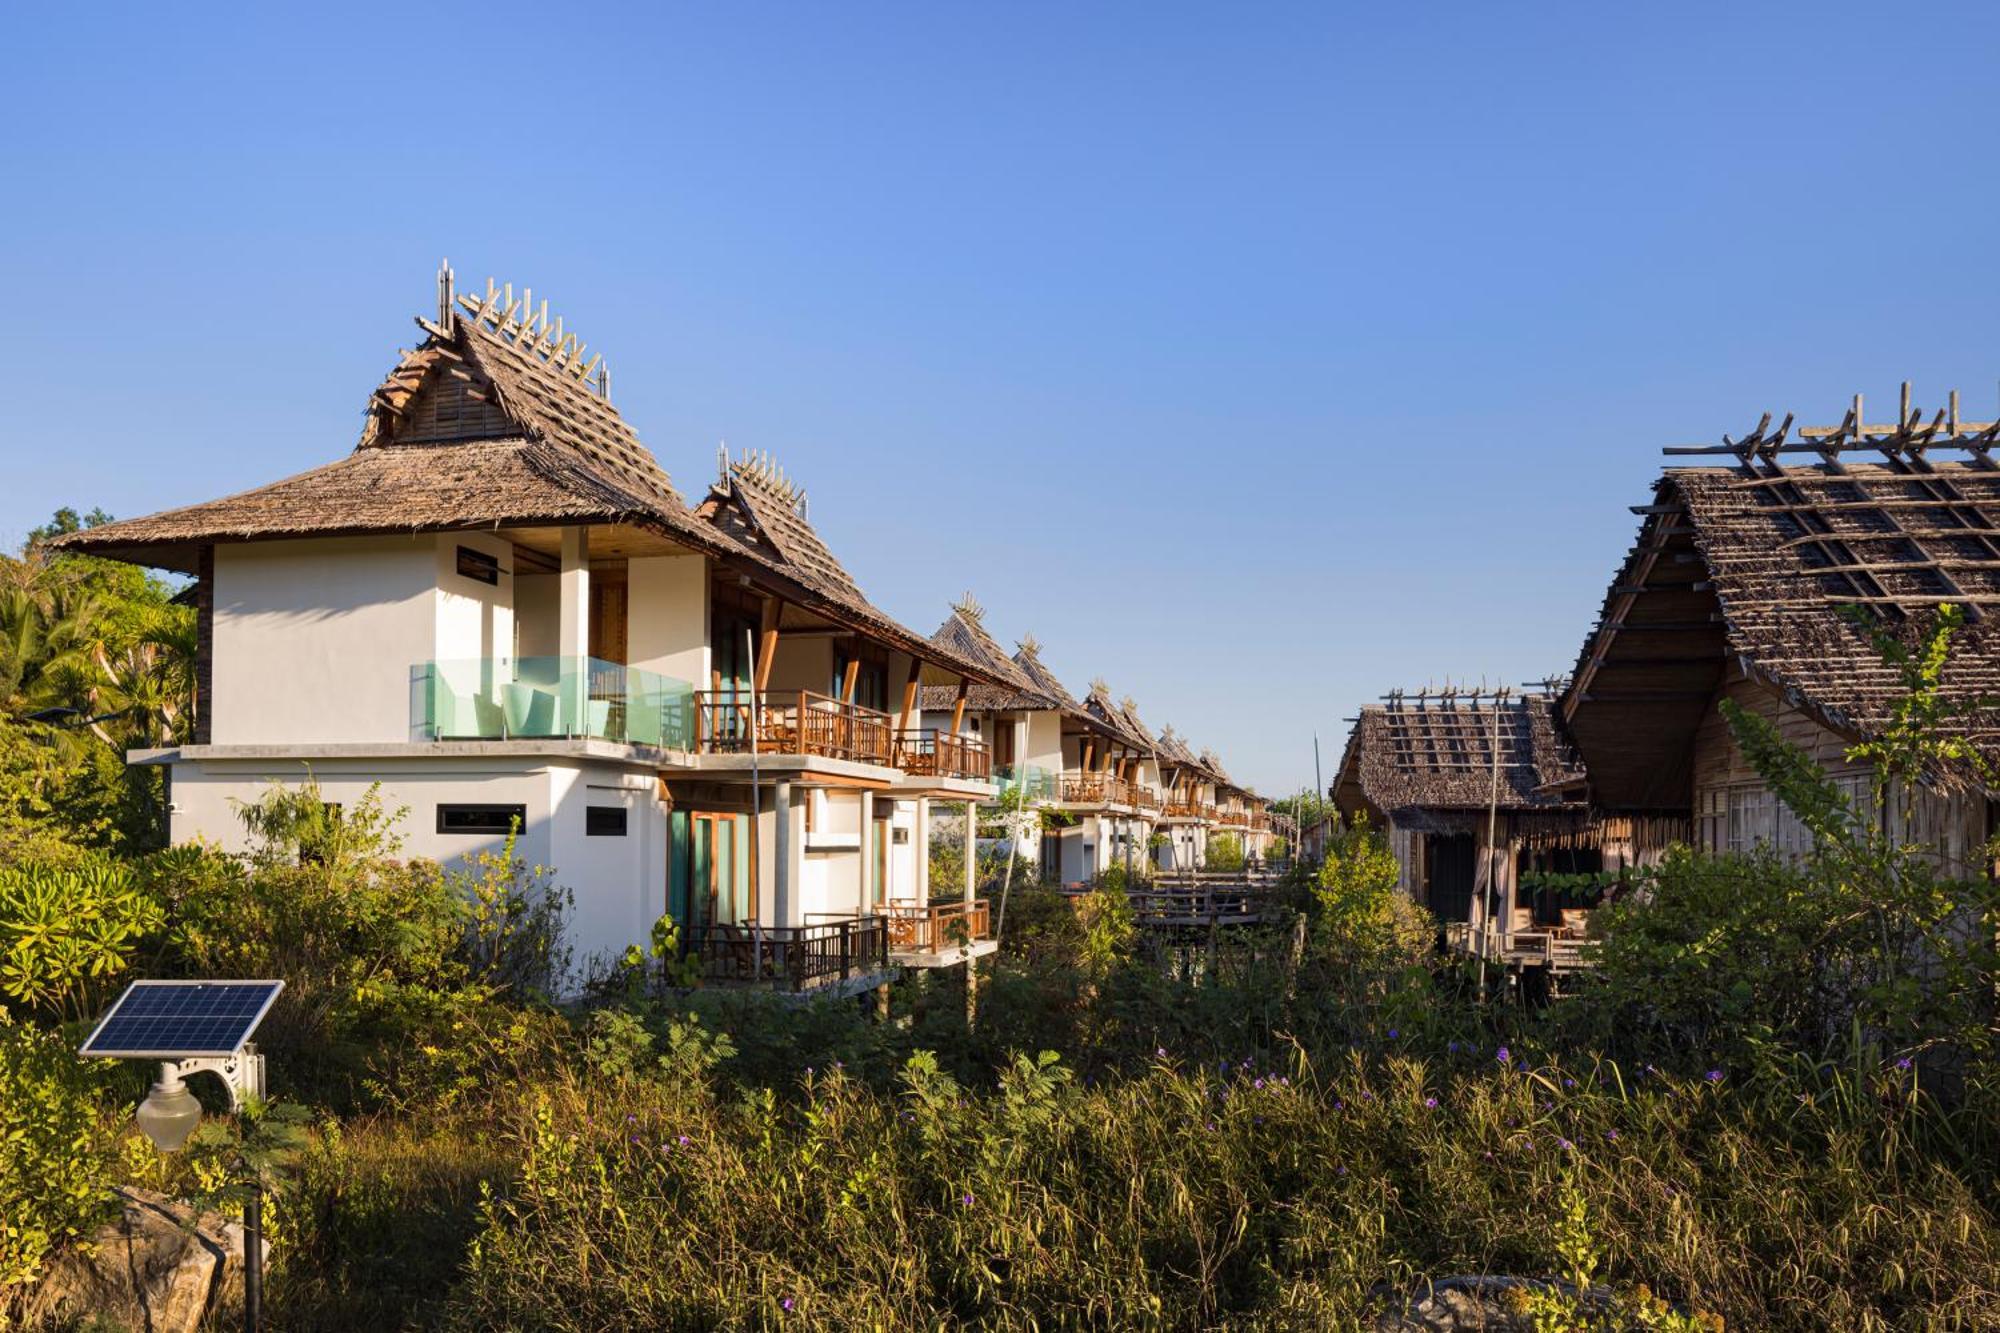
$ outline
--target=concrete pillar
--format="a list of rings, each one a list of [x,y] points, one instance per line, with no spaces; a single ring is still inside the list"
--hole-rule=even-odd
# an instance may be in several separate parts
[[[860,855],[858,893],[861,914],[869,914],[879,908],[878,892],[886,898],[887,884],[877,887],[873,882],[874,858],[874,792],[865,789],[860,792],[858,849]]]
[[[964,868],[963,900],[969,902],[976,897],[977,873],[976,855],[977,851],[977,806],[969,800],[965,803]]]
[[[783,927],[793,924],[797,909],[796,896],[798,887],[792,868],[794,847],[793,826],[793,785],[786,780],[775,784],[773,816],[775,826],[772,887],[772,924]]]
[[[913,896],[917,907],[928,906],[929,895],[930,798],[918,797],[915,802],[912,837],[914,844],[913,866],[914,870]]]
[[[588,677],[581,660],[588,657],[590,611],[587,528],[572,526],[562,529],[558,591],[558,648],[563,695],[559,703],[562,729],[578,735],[586,729]]]

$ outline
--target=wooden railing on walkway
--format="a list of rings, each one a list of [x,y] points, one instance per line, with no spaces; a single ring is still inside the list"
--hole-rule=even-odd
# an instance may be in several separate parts
[[[888,714],[810,691],[768,691],[756,698],[756,750],[768,754],[804,754],[886,765],[893,761],[893,720]],[[753,724],[752,694],[748,691],[703,691],[694,696],[697,753],[739,754],[750,753]]]
[[[912,775],[946,777],[982,781],[990,780],[993,772],[991,750],[984,741],[933,728],[924,728],[900,732],[895,749],[895,766]]]
[[[1190,876],[1139,884],[1125,890],[1133,910],[1135,925],[1152,928],[1189,927],[1254,924],[1264,920],[1269,894],[1265,885],[1250,881],[1240,874],[1225,876]],[[1078,884],[1063,890],[1075,902],[1093,891]]]
[[[1107,774],[1091,773],[1065,773],[1062,785],[1062,800],[1067,803],[1084,804],[1135,804],[1140,796],[1135,785],[1124,779]]]
[[[946,954],[974,941],[990,939],[993,933],[988,900],[936,902],[922,907],[911,904],[892,904],[884,909],[888,922],[891,952],[899,953]]]
[[[889,922],[879,915],[822,920],[795,927],[719,924],[691,928],[687,938],[686,951],[701,960],[703,981],[708,984],[762,986],[794,993],[865,976],[888,969]]]

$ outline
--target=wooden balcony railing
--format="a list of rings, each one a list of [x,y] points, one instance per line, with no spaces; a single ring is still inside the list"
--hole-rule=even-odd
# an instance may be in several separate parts
[[[993,772],[991,750],[984,741],[933,728],[904,731],[897,737],[894,765],[913,775],[957,778],[981,781],[990,780]]]
[[[991,939],[992,929],[988,900],[977,899],[970,902],[960,901],[941,902],[922,907],[911,904],[891,904],[886,909],[891,951],[899,953],[944,954],[977,940]]]
[[[756,750],[768,754],[805,754],[886,765],[893,761],[893,720],[888,714],[809,691],[769,691],[757,697]],[[752,694],[747,691],[697,692],[694,703],[697,753],[711,754],[750,753],[752,730]]]
[[[1131,782],[1108,774],[1094,773],[1066,773],[1062,785],[1062,801],[1081,804],[1136,804],[1140,790]]]
[[[686,952],[700,960],[703,980],[710,984],[762,986],[796,992],[881,972],[888,967],[889,925],[882,916],[864,916],[820,921],[797,927],[720,924],[692,927],[687,935]]]

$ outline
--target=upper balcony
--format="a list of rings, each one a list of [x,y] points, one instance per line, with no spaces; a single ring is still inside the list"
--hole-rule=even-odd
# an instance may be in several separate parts
[[[1069,804],[1134,806],[1138,800],[1138,792],[1134,784],[1124,779],[1105,773],[1068,772],[1063,776],[1061,801]]]
[[[763,692],[739,690],[696,692],[693,697],[694,747],[700,754],[737,754],[808,755],[885,766],[895,760],[894,721],[888,714],[807,690]]]
[[[895,751],[895,766],[912,776],[953,778],[974,781],[990,781],[993,775],[990,747],[981,740],[935,728],[904,730],[898,735]]]
[[[410,670],[410,725],[413,738],[427,740],[599,739],[667,749],[689,749],[692,726],[692,687],[684,682],[625,665],[584,657],[491,657],[420,662]]]
[[[1038,765],[1014,765],[1000,767],[995,774],[1003,796],[1018,792],[1022,801],[1026,803],[1059,801],[1063,799],[1063,775]]]

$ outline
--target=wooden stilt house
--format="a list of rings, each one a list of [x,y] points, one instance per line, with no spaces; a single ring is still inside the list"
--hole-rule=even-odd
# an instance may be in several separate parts
[[[1725,698],[1768,718],[1823,765],[1857,804],[1872,808],[1872,772],[1846,756],[1854,742],[1881,734],[1905,685],[1871,636],[1880,632],[1907,646],[1918,642],[1942,603],[1962,606],[1966,620],[1944,672],[1944,695],[1961,706],[2000,696],[2000,467],[1991,458],[2000,424],[1960,420],[1956,395],[1929,419],[1911,405],[1907,383],[1895,422],[1866,425],[1858,395],[1840,425],[1793,431],[1790,416],[1774,430],[1767,415],[1749,435],[1717,445],[1669,448],[1667,454],[1705,456],[1704,465],[1668,467],[1643,505],[1639,535],[1611,586],[1558,710],[1589,775],[1571,789],[1597,807],[1675,834],[1711,852],[1745,851],[1762,844],[1786,854],[1804,850],[1810,837],[1744,759],[1720,710]],[[1994,826],[1992,793],[1969,773],[1944,771],[1907,814],[1917,836],[1959,873],[1984,869],[1983,847]],[[1988,759],[2000,758],[2000,737],[1989,710],[1953,722]],[[1883,816],[1904,824],[1899,798]]]

